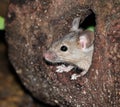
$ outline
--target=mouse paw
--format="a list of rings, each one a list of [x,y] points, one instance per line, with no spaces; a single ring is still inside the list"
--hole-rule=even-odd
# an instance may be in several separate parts
[[[68,65],[70,66],[65,66],[63,63],[62,65],[55,67],[57,68],[56,72],[62,73],[63,72],[68,72],[73,69],[74,66]]]
[[[75,80],[79,77],[81,77],[81,75],[75,74],[74,73],[71,77],[71,80]]]
[[[71,80],[75,80],[79,77],[83,76],[88,72],[84,70],[82,73],[78,74],[74,74],[71,76]]]

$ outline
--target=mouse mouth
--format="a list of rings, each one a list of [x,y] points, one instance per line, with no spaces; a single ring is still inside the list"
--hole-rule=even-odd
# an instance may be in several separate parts
[[[60,61],[60,62],[58,60],[56,61],[56,56],[53,53],[49,52],[44,54],[44,60],[46,62],[46,64],[51,66],[55,66],[56,68],[57,66],[65,65],[67,68],[68,66],[73,66],[73,68],[70,71],[73,71],[76,72],[77,74],[80,74],[84,70],[80,68],[79,67],[71,63],[68,63],[68,62],[62,62]],[[51,54],[52,54],[52,55]],[[53,55],[53,56],[52,55]]]

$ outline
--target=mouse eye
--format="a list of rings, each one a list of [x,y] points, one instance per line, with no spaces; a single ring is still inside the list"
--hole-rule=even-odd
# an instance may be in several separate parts
[[[67,46],[61,46],[60,50],[65,52],[66,51],[68,50]]]

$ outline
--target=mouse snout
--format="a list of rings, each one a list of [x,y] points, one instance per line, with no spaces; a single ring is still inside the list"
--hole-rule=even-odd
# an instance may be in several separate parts
[[[54,52],[48,51],[49,52],[45,52],[43,55],[46,60],[50,61],[54,61],[55,60],[57,56]]]

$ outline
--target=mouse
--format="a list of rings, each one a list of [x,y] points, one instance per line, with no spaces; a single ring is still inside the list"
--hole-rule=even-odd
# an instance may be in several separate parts
[[[43,54],[44,59],[49,62],[54,63],[63,63],[63,64],[57,66],[56,68],[56,72],[60,73],[64,72],[68,72],[72,70],[73,68],[77,67],[84,70],[79,74],[77,73],[72,74],[71,79],[71,80],[75,80],[79,77],[81,77],[85,75],[88,71],[92,63],[92,60],[94,48],[94,32],[89,30],[84,30],[80,28],[79,29],[79,25],[80,17],[73,19],[72,26],[69,32],[69,33],[52,43],[50,46]],[[64,63],[67,63],[70,65],[66,66]]]

